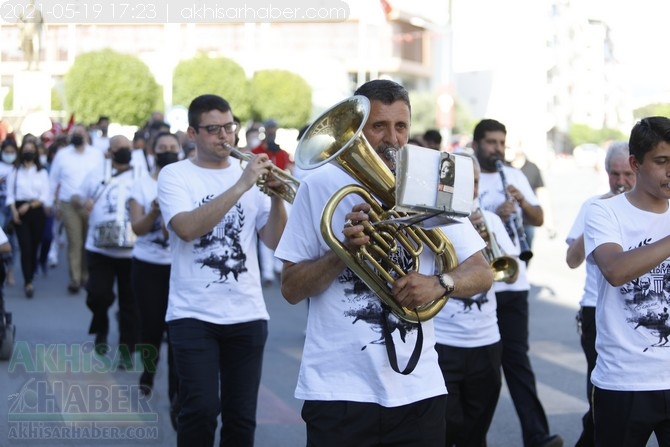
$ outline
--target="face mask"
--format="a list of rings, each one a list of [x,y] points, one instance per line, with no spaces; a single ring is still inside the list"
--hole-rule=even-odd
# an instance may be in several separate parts
[[[17,154],[15,153],[2,153],[2,161],[9,164],[13,164],[17,157]]]
[[[48,161],[47,156],[48,155],[40,155],[39,158],[40,164],[44,166],[45,165],[46,165]]]
[[[116,151],[112,153],[112,160],[118,164],[126,164],[130,163],[131,159],[131,152],[129,148],[121,148]]]
[[[73,134],[71,137],[71,143],[75,146],[80,146],[84,143],[84,139],[83,136],[77,134]]]
[[[248,141],[248,147],[253,148],[257,147],[260,143],[260,140],[256,137],[257,138],[253,138]]]
[[[27,162],[31,162],[35,160],[37,155],[35,152],[26,152],[22,154],[22,161]]]
[[[167,165],[179,161],[179,154],[174,152],[165,152],[163,153],[159,153],[155,154],[155,160],[157,165],[162,168]]]

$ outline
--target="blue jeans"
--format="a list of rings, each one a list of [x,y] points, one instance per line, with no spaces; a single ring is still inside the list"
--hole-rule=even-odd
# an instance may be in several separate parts
[[[213,446],[218,414],[221,413],[222,424],[220,445],[248,446],[253,447],[256,422],[256,409],[261,376],[263,353],[268,331],[266,320],[227,325],[214,324],[190,318],[168,321],[169,338],[179,381],[179,400],[181,408],[178,417],[178,446]]]

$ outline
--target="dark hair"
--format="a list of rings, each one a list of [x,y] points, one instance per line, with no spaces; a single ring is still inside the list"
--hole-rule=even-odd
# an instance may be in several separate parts
[[[652,150],[659,144],[663,142],[670,144],[670,119],[660,116],[642,118],[638,123],[635,124],[631,132],[629,140],[629,151],[639,163],[643,162],[645,154]]]
[[[24,152],[24,149],[27,144],[32,144],[35,148],[35,157],[33,161],[38,171],[44,168],[43,167],[39,159],[39,140],[35,138],[24,138],[22,143],[17,153],[17,157],[13,165],[17,168],[23,164],[22,156]]]
[[[16,141],[12,138],[11,137],[7,137],[2,143],[0,147],[0,151],[4,151],[6,147],[11,146],[15,148],[18,153],[18,145]]]
[[[482,119],[475,127],[473,134],[473,141],[479,141],[484,138],[487,132],[491,132],[500,131],[506,134],[506,128],[503,124],[498,121],[491,119]]]
[[[442,137],[439,131],[435,129],[430,129],[425,131],[423,135],[423,140],[426,142],[431,142],[435,143],[439,145],[442,141]]]
[[[190,104],[188,110],[188,117],[189,125],[197,130],[197,127],[200,123],[201,115],[212,110],[217,110],[223,113],[231,111],[231,107],[227,101],[218,95],[207,94],[196,97]]]
[[[403,101],[408,107],[411,114],[411,106],[407,90],[402,85],[390,80],[378,79],[376,80],[372,80],[361,85],[354,93],[354,95],[362,95],[366,97],[371,101],[379,101],[384,104],[389,105],[399,100]]]
[[[159,130],[164,127],[170,128],[170,126],[167,122],[161,121],[153,121],[149,124],[148,128],[150,132],[160,131]]]
[[[169,136],[174,138],[177,142],[178,146],[182,147],[178,137],[174,134],[170,132],[158,132],[160,133],[156,134],[153,140],[152,148],[151,148],[153,153],[155,154],[156,144],[157,146],[157,141],[161,138],[165,136]]]

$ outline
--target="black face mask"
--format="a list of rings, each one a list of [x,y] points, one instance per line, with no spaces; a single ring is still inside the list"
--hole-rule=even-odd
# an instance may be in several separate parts
[[[155,160],[157,165],[162,168],[169,164],[179,161],[179,154],[174,152],[165,152],[163,153],[159,153],[155,154]]]
[[[119,148],[118,150],[112,153],[112,159],[115,163],[120,164],[129,164],[131,160],[131,152],[129,148]]]
[[[22,153],[22,161],[27,162],[31,162],[35,160],[37,155],[35,152],[26,152]]]
[[[71,137],[71,143],[75,146],[81,146],[84,142],[84,137],[80,135],[76,134],[73,134]]]

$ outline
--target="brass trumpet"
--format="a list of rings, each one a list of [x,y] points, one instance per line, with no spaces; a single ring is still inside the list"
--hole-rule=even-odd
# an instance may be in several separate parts
[[[295,198],[300,182],[285,171],[272,164],[270,171],[273,176],[281,181],[283,187],[280,189],[269,188],[265,183],[265,175],[258,180],[257,185],[265,194],[273,194],[292,204]],[[248,163],[254,156],[253,154],[243,152],[224,142],[224,146],[230,151],[230,156],[244,162]]]
[[[484,230],[488,236],[486,241],[487,245],[482,251],[485,258],[489,264],[494,274],[494,281],[498,281],[508,283],[513,283],[517,279],[519,268],[518,263],[515,258],[505,254],[498,244],[495,235],[491,230],[485,215],[479,207],[475,212],[481,215],[482,221],[480,230]]]

